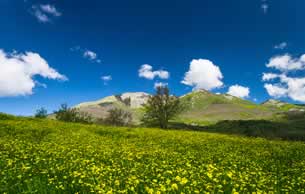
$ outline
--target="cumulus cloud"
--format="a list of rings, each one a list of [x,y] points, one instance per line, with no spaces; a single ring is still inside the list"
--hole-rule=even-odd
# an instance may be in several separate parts
[[[288,92],[287,88],[281,87],[283,86],[278,86],[274,84],[265,84],[264,87],[267,91],[268,94],[273,97],[277,98],[284,97],[286,96]]]
[[[268,81],[273,80],[281,76],[279,74],[271,73],[263,73],[262,81],[263,80],[264,81]]]
[[[207,90],[211,90],[223,86],[223,81],[222,83],[223,76],[221,72],[219,67],[212,62],[206,59],[199,59],[197,60],[192,60],[190,64],[189,71],[185,73],[184,79],[183,79],[181,83],[186,84],[184,85],[192,86],[194,90],[203,89]]]
[[[104,85],[107,85],[109,81],[113,80],[112,79],[112,76],[110,75],[105,75],[107,76],[103,76],[100,78],[104,81]]]
[[[154,85],[154,87],[155,89],[159,87],[163,87],[168,86],[168,83],[158,82],[157,81]]]
[[[287,78],[282,78],[282,80],[281,81],[287,85],[287,89],[288,97],[296,101],[305,102],[305,78],[299,78],[285,77]]]
[[[68,80],[65,76],[59,73],[54,69],[50,67],[46,60],[42,58],[38,53],[28,52],[19,54],[15,52],[13,53],[7,53],[0,49],[0,97],[19,96],[31,95],[36,85],[40,85],[45,86],[45,84],[41,84],[35,81],[34,77],[39,76],[49,79],[58,80]]]
[[[305,65],[305,54],[298,58],[293,58],[287,54],[286,55],[274,57],[270,59],[269,63],[266,66],[270,68],[273,68],[281,72],[276,74],[274,73],[263,73],[262,80],[271,82],[273,83],[266,83],[264,86],[270,96],[277,98],[286,97],[290,98],[293,100],[301,102],[305,102],[305,77],[297,77],[292,75],[299,75],[304,73]],[[293,74],[291,75],[291,71]]]
[[[289,55],[290,54],[286,54],[284,55],[276,56],[270,59],[268,64],[265,66],[272,68],[274,68],[281,71],[288,71],[297,70],[301,70],[305,68],[305,55],[303,55],[299,58],[294,58]]]
[[[139,77],[145,78],[151,80],[155,79],[153,78],[159,77],[161,79],[168,79],[170,75],[168,71],[162,70],[153,71],[153,67],[151,65],[145,64],[141,66],[138,72]]]
[[[35,17],[36,17],[39,22],[43,23],[47,23],[52,21],[52,18],[61,16],[63,14],[57,10],[55,6],[48,4],[43,4],[41,5],[33,5],[32,8],[32,12]]]
[[[97,58],[97,54],[95,52],[88,50],[86,50],[83,55],[85,59],[86,58],[87,58],[91,60],[95,60]]]
[[[243,98],[249,97],[250,91],[251,90],[247,87],[245,87],[238,85],[232,85],[234,86],[230,86],[228,91],[227,93],[231,95],[236,97]]]
[[[279,44],[274,46],[274,49],[278,49],[281,50],[285,49],[288,45],[286,42],[283,42]]]

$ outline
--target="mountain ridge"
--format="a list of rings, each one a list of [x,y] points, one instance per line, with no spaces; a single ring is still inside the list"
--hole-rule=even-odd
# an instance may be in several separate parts
[[[303,107],[272,99],[270,99],[260,104],[257,104],[251,101],[236,97],[229,94],[215,94],[206,90],[196,90],[183,95],[179,97],[185,109],[174,121],[177,122],[202,124],[211,123],[215,123],[221,120],[252,120],[265,119],[269,120],[273,119],[276,113],[286,111],[295,110],[299,111],[305,109]],[[83,112],[87,112],[95,118],[104,118],[108,115],[108,111],[114,108],[119,108],[131,112],[134,118],[134,123],[138,124],[143,114],[142,105],[146,103],[151,94],[143,92],[127,92],[122,94],[107,96],[98,100],[81,103],[73,107],[79,108]]]

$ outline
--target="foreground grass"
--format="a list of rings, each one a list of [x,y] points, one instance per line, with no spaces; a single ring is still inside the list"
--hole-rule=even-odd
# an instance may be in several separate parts
[[[269,140],[206,133],[202,132],[176,131],[165,131],[157,129],[127,128],[116,128],[64,123],[54,121],[19,118],[6,118],[0,121],[0,193],[87,193],[91,192],[102,193],[200,193],[208,192],[213,193],[246,193],[250,192],[267,193],[281,193],[288,192],[305,193],[305,145],[300,142],[268,141]]]

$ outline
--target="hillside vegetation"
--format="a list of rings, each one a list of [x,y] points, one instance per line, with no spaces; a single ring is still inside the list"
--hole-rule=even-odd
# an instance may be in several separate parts
[[[183,131],[137,128],[119,128],[67,123],[42,119],[32,119],[9,116],[0,114],[0,193],[87,193],[91,192],[102,193],[216,193],[249,193],[253,192],[262,193],[305,193],[305,144],[300,142],[270,141],[258,138],[250,138],[202,132]]]
[[[185,123],[191,123],[204,124],[215,123],[222,120],[238,120],[261,119],[269,119],[273,117],[273,111],[263,106],[255,104],[249,101],[245,100],[226,94],[214,94],[204,90],[199,90],[186,95],[181,97],[182,102],[185,104],[186,109],[184,113],[180,115],[178,121],[181,121]]]
[[[275,100],[269,100],[262,104],[256,104],[250,101],[239,98],[226,94],[215,94],[205,90],[197,90],[180,97],[180,99],[185,109],[173,122],[179,123],[201,125],[201,126],[206,125],[214,124],[220,121],[227,120],[274,120],[283,115],[279,115],[279,114],[290,111],[305,111],[305,107],[282,102]],[[81,110],[88,113],[97,118],[105,118],[111,109],[118,108],[132,113],[133,121],[134,124],[138,125],[143,115],[143,107],[142,105],[146,103],[149,97],[149,94],[141,92],[137,92],[133,93],[125,93],[120,95],[110,96],[96,101],[83,103],[75,106]]]

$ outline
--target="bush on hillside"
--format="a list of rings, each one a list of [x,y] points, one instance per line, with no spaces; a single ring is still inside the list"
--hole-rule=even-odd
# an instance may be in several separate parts
[[[46,109],[42,107],[43,108],[41,108],[36,111],[35,118],[46,118],[47,116],[47,110]]]
[[[0,113],[0,120],[11,120],[15,118],[14,116],[3,113]]]
[[[208,126],[201,130],[213,132],[243,135],[251,137],[261,137],[271,139],[296,140],[299,141],[305,141],[305,132],[304,130],[305,120],[293,121],[278,121],[256,120],[234,120],[228,121],[221,121],[213,125]]]
[[[284,113],[284,117],[289,120],[292,120],[305,119],[305,112],[297,110],[293,111],[289,111]]]
[[[132,114],[129,112],[122,109],[116,108],[115,108],[108,111],[109,114],[108,115],[105,119],[100,119],[98,122],[102,124],[117,126],[128,126],[132,124]]]
[[[91,115],[85,112],[81,112],[79,109],[75,108],[68,108],[67,104],[62,104],[58,111],[55,111],[54,114],[56,115],[56,119],[61,121],[68,122],[73,122],[80,123],[89,124],[93,123],[93,119]]]

